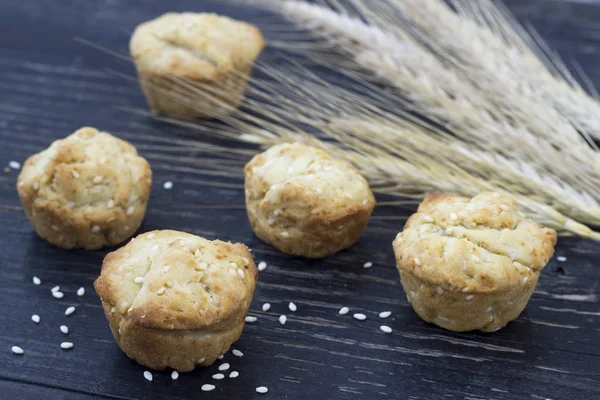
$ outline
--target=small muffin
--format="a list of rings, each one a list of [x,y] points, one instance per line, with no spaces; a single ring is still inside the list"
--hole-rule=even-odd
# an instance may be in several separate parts
[[[403,232],[397,235],[393,245],[401,281],[409,302],[422,319],[452,331],[462,331],[479,330],[487,332],[496,331],[518,317],[526,305],[536,285],[540,272],[552,256],[556,242],[556,232],[524,217],[513,200],[504,194],[484,192],[471,199],[441,194],[428,195],[422,202],[416,214],[412,215],[406,224]]]
[[[167,13],[158,18],[142,24],[137,27],[130,41],[130,52],[136,66],[141,85],[152,111],[180,118],[195,118],[217,116],[233,110],[241,103],[254,61],[264,47],[263,37],[259,29],[252,25],[223,16],[212,14],[180,13]]]
[[[54,245],[67,249],[80,248],[92,250],[121,243],[132,236],[142,222],[151,188],[151,170],[147,160],[137,155],[136,149],[129,143],[104,132],[85,126],[64,139],[53,142],[49,148],[32,156],[26,162],[17,180],[17,189],[26,214],[39,236]]]
[[[107,255],[104,260],[100,277],[95,281],[94,286],[100,298],[113,335],[123,352],[140,364],[158,370],[169,368],[182,372],[192,371],[196,365],[209,366],[240,337],[256,284],[257,270],[249,249],[244,245],[218,241],[210,241],[194,235],[170,230],[161,230],[140,235],[118,250]]]
[[[357,241],[367,224],[375,204],[375,200],[367,182],[355,168],[346,162],[335,159],[327,152],[311,147],[297,143],[277,145],[254,157],[245,167],[245,191],[247,211],[252,228],[258,237],[285,253],[313,258],[322,258],[336,253],[349,247]]]

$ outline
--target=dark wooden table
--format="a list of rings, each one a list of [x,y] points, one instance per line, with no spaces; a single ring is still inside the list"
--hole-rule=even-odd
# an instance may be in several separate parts
[[[245,353],[241,359],[227,353],[224,360],[241,374],[237,379],[212,380],[217,367],[202,368],[172,381],[169,372],[156,372],[152,383],[143,379],[143,368],[127,358],[115,345],[92,285],[107,251],[62,251],[37,238],[23,213],[14,187],[18,171],[0,171],[0,399],[109,399],[278,398],[301,399],[346,398],[454,399],[600,399],[600,363],[599,244],[573,238],[560,240],[555,255],[567,257],[562,263],[554,258],[543,272],[531,302],[520,318],[495,334],[454,334],[422,322],[407,304],[394,265],[391,243],[412,208],[378,207],[363,239],[352,249],[320,262],[281,255],[254,237],[246,219],[239,179],[218,179],[204,174],[196,136],[191,132],[121,110],[123,106],[146,107],[137,85],[105,72],[108,68],[132,74],[131,65],[73,40],[77,37],[126,53],[129,34],[135,25],[167,11],[214,11],[259,23],[266,17],[252,9],[196,0],[164,1],[1,0],[0,4],[0,166],[15,160],[20,162],[82,126],[95,126],[133,142],[152,165],[155,185],[142,231],[167,228],[247,243],[253,249],[257,261],[265,260],[269,267],[261,273],[251,313],[259,320],[247,325],[241,340],[234,346]],[[519,18],[530,20],[542,34],[567,60],[576,60],[600,88],[600,6],[574,1],[508,1],[508,5]],[[67,338],[58,330],[63,323],[69,326],[73,350],[65,351],[58,345]],[[59,284],[66,296],[59,300],[51,297],[50,288]],[[203,383],[214,383],[218,389],[207,394],[199,390]],[[14,344],[23,347],[25,354],[17,357],[10,350]],[[368,318],[363,322],[351,318],[352,312],[363,312]],[[378,318],[379,311],[392,310],[392,316],[384,321]],[[342,305],[350,307],[351,313],[343,317],[337,314]],[[383,322],[394,329],[387,335],[378,329]],[[255,393],[256,386],[268,386],[268,395]],[[63,310],[72,305],[78,309],[67,318]],[[297,303],[297,313],[288,312],[288,301]],[[273,305],[267,313],[259,310],[264,301]],[[281,313],[289,315],[284,327],[277,320]],[[74,294],[81,285],[87,290],[83,298]],[[171,191],[162,188],[167,179],[175,183]],[[33,275],[42,278],[41,286],[32,285]],[[32,314],[40,314],[41,324],[31,322]],[[374,262],[371,269],[362,268],[366,261]]]

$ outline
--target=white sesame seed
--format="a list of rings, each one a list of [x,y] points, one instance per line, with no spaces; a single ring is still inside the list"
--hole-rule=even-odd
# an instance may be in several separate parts
[[[73,176],[75,179],[79,179],[80,175],[79,174],[76,170],[73,170],[71,171]]]
[[[165,190],[169,190],[172,189],[173,185],[174,184],[170,181],[166,181],[165,183],[164,181],[163,187]]]
[[[528,280],[528,277],[524,277],[523,280],[522,284],[525,285]]]
[[[239,376],[239,372],[237,371],[233,371],[229,374],[229,378],[237,378]]]
[[[279,321],[281,325],[285,325],[286,321],[287,321],[287,317],[285,315],[282,315],[279,317]]]
[[[91,230],[92,233],[96,233],[100,232],[100,228],[101,229],[98,225],[94,225]]]
[[[347,307],[342,307],[339,311],[338,313],[341,315],[344,315],[348,313],[349,312],[349,308]]]
[[[39,188],[39,182],[34,182],[33,187],[34,190],[38,190]]]
[[[437,291],[438,295],[443,295],[444,291],[440,286],[437,286],[436,289],[436,293]]]
[[[152,382],[153,378],[153,376],[151,372],[149,371],[144,371],[143,375],[146,380]]]
[[[464,293],[470,292],[468,291],[470,290],[469,287],[465,287],[460,290]]]
[[[9,163],[9,167],[15,170],[17,170],[21,168],[21,164],[19,162],[15,161],[10,161]]]
[[[230,364],[228,363],[225,363],[221,364],[218,368],[219,371],[226,371],[230,368]]]
[[[11,349],[14,354],[20,355],[24,354],[24,350],[21,347],[17,346],[12,346],[12,348]]]
[[[51,291],[51,292],[55,292],[60,291],[60,286],[56,286],[52,288]]]
[[[71,342],[62,342],[60,345],[61,348],[65,350],[73,348],[74,344]]]
[[[64,294],[62,292],[58,291],[53,291],[52,293],[53,297],[58,298],[56,299],[60,299],[64,297]]]
[[[134,212],[135,208],[134,206],[129,206],[126,211],[127,216],[128,215],[130,215]]]
[[[234,276],[237,275],[236,270],[232,268],[229,268],[229,273]]]
[[[232,350],[232,352],[233,356],[242,357],[243,355],[243,354],[240,350],[236,349]]]
[[[481,261],[481,260],[477,255],[473,254],[472,256],[472,260],[477,263]]]
[[[172,380],[177,380],[179,376],[179,374],[176,370],[172,371],[171,376]]]
[[[433,222],[433,218],[427,215],[426,214],[423,218],[424,221],[427,222]]]
[[[237,273],[239,276],[239,277],[243,279],[245,277],[245,273],[244,273],[243,269],[239,269],[238,268]]]
[[[391,315],[391,311],[386,311],[379,313],[379,318],[384,318],[384,319],[389,317]]]
[[[511,208],[510,207],[504,204],[501,204],[499,205],[500,209],[501,209],[505,211],[507,211]]]
[[[217,357],[219,360],[220,360],[224,358],[224,354],[222,354]]]
[[[289,233],[287,231],[283,231],[282,233],[281,231],[281,236],[285,238],[289,237]]]
[[[452,220],[456,220],[458,219],[457,214],[453,213],[451,213],[450,216]]]
[[[65,325],[61,325],[60,327],[60,331],[64,334],[68,334],[69,332],[69,330],[67,326]]]
[[[268,388],[264,386],[261,386],[256,388],[256,392],[259,393],[264,394],[268,392]]]
[[[208,266],[209,265],[205,262],[201,262],[200,264],[199,262],[199,268],[203,270],[207,268]]]
[[[201,390],[206,392],[211,391],[215,389],[215,386],[210,384],[205,384],[201,386]]]
[[[164,294],[165,290],[166,290],[165,287],[161,287],[156,293],[158,294],[156,295],[160,295]]]
[[[561,262],[565,262],[567,259],[568,258],[563,256],[559,256],[558,255],[557,260]]]
[[[271,306],[270,303],[266,303],[262,305],[262,311],[266,312],[267,311],[269,310]]]
[[[249,265],[249,260],[247,258],[243,257],[242,258],[245,266]]]
[[[474,295],[469,295],[464,298],[466,299],[464,300],[469,301],[473,299]]]
[[[422,264],[420,259],[418,258],[414,258],[414,264],[418,266],[420,266]]]
[[[257,317],[252,316],[248,316],[245,318],[245,322],[252,323],[257,321]]]
[[[83,296],[85,293],[85,289],[84,287],[80,287],[77,291],[77,295],[79,296]]]
[[[113,201],[112,199],[107,202],[107,207],[110,208],[114,207],[115,204],[114,199]]]
[[[486,311],[487,312],[491,312],[492,310],[492,306],[491,306],[487,308]]]
[[[367,262],[362,266],[365,268],[369,268],[373,266],[373,263],[371,262]]]
[[[39,315],[35,314],[37,315],[32,315],[31,319],[32,319],[33,322],[37,324],[38,323],[40,322],[40,318]]]
[[[142,277],[137,277],[134,279],[134,283],[139,284],[143,283],[144,282],[144,278]]]
[[[262,261],[258,264],[258,270],[260,271],[264,271],[267,267],[267,266],[266,262]]]
[[[75,307],[73,306],[69,307],[65,310],[65,315],[68,316],[74,313],[75,311]]]
[[[354,316],[353,317],[358,320],[366,320],[367,316],[361,313],[356,313],[352,315]]]
[[[216,380],[220,380],[225,378],[224,374],[218,373],[213,375],[212,374],[212,378]]]
[[[392,332],[392,328],[390,328],[390,327],[386,325],[382,325],[381,327],[380,325],[380,329],[385,333],[390,333]]]
[[[95,184],[98,184],[102,182],[103,179],[102,176],[95,176],[93,180],[94,185]]]
[[[297,311],[297,306],[292,302],[290,302],[288,306],[289,310],[293,312]]]
[[[41,280],[36,276],[35,275],[32,279],[32,280],[35,285],[39,285],[41,284]]]

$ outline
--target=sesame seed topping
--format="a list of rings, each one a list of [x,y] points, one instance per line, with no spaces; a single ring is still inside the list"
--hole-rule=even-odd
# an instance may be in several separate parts
[[[348,313],[349,312],[349,308],[347,307],[342,307],[339,311],[338,313],[341,315],[344,315]]]
[[[116,308],[114,305],[111,309],[111,313],[115,313],[116,312]]]
[[[229,374],[229,378],[237,378],[239,376],[239,372],[237,371],[233,371]]]
[[[242,258],[245,266],[249,265],[249,260],[246,258],[244,257]]]
[[[165,293],[166,288],[165,287],[161,287],[156,293],[158,294],[156,295],[161,295]]]
[[[177,380],[179,376],[179,374],[176,370],[172,371],[171,376],[172,380]]]
[[[11,351],[15,354],[21,355],[24,354],[24,350],[21,347],[17,346],[12,346]]]
[[[92,233],[96,233],[100,232],[101,228],[97,225],[94,225],[91,230]]]
[[[297,306],[292,302],[290,302],[288,306],[289,310],[293,312],[297,311]]]
[[[65,350],[70,349],[72,349],[74,345],[72,342],[62,342],[60,345],[61,348]]]
[[[266,303],[262,305],[262,311],[266,312],[267,311],[269,310],[271,306],[270,303]]]
[[[93,180],[94,185],[95,184],[98,184],[102,182],[103,179],[102,176],[95,176]]]
[[[245,318],[245,322],[252,323],[257,321],[257,317],[253,316],[248,316]]]
[[[427,222],[433,222],[433,218],[427,215],[426,214],[423,218],[424,221]]]
[[[361,313],[356,313],[352,315],[354,316],[353,317],[358,320],[366,320],[367,316]]]
[[[151,372],[149,371],[144,371],[143,375],[146,380],[152,382],[153,378],[153,376]]]
[[[38,190],[39,188],[39,182],[34,182],[33,187],[34,190]]]
[[[455,213],[451,213],[450,216],[452,220],[457,220],[458,218],[457,214]]]
[[[31,318],[34,323],[36,323],[36,324],[40,322],[40,318],[39,315],[35,314],[34,316],[33,314]]]
[[[203,270],[207,268],[208,266],[209,265],[205,262],[202,262],[198,264],[199,268]]]
[[[464,300],[469,301],[473,299],[474,295],[469,295],[464,298],[466,299]]]
[[[460,290],[464,293],[470,292],[469,291],[469,287],[465,287]]]
[[[453,230],[452,228],[447,228],[445,231],[445,233],[449,235],[452,234]]]
[[[444,291],[440,286],[437,286],[436,289],[436,293],[437,291],[438,295],[443,295]]]
[[[39,285],[41,284],[41,280],[36,276],[35,275],[32,279],[32,280],[35,285]]]
[[[232,352],[233,356],[242,357],[243,355],[243,354],[240,350],[236,349],[232,350]]]
[[[522,284],[525,285],[528,280],[528,277],[523,277],[523,281]]]
[[[287,231],[283,231],[282,233],[281,231],[281,236],[285,238],[289,237],[289,233]]]
[[[565,262],[567,259],[568,258],[563,256],[559,256],[558,255],[557,260],[561,262]]]
[[[19,162],[15,161],[10,161],[9,163],[9,167],[13,169],[17,170],[21,168],[21,164]]]
[[[200,359],[196,361],[196,364],[201,364],[207,359],[203,357],[203,358]]]
[[[287,321],[287,317],[285,315],[281,315],[279,318],[279,321],[281,325],[285,325],[285,324]]]
[[[229,269],[229,273],[234,276],[237,275],[236,271],[234,270],[236,269],[230,268]]]
[[[52,296],[58,299],[60,299],[64,297],[64,294],[62,292],[58,291],[53,291],[52,294]]]
[[[268,392],[268,388],[264,386],[261,386],[256,388],[256,392],[259,393],[264,394]]]
[[[379,318],[387,318],[391,315],[391,311],[384,311],[380,313],[379,314]]]
[[[60,331],[64,334],[68,334],[69,332],[69,330],[67,326],[65,325],[61,325],[60,327]]]
[[[488,312],[492,311],[492,306],[490,306],[484,311]]]
[[[373,263],[371,262],[367,262],[362,266],[365,268],[369,268],[373,266]]]
[[[83,296],[85,293],[85,289],[84,287],[80,287],[77,291],[77,295],[79,296]]]
[[[169,190],[172,189],[173,185],[174,184],[170,181],[166,181],[165,183],[164,181],[163,187],[165,190]]]
[[[267,266],[266,262],[262,261],[261,261],[258,266],[258,270],[260,271],[264,271],[267,267]]]
[[[237,275],[238,274],[240,278],[244,278],[245,277],[245,273],[244,273],[243,269],[238,269],[237,271]]]
[[[114,207],[115,203],[113,199],[110,199],[107,203],[107,207],[110,208]]]
[[[415,258],[414,260],[414,264],[418,266],[420,266],[422,264],[420,259],[419,258]]]
[[[55,292],[60,291],[60,286],[56,286],[52,288],[51,291],[51,292]]]
[[[128,215],[130,215],[134,212],[135,208],[134,206],[129,206],[126,211],[127,216]],[[128,230],[127,228],[126,230]]]
[[[367,205],[368,204],[368,200],[366,199],[362,201],[362,205]]]
[[[68,316],[74,313],[75,311],[75,307],[73,306],[68,307],[65,311],[65,315]]]
[[[80,176],[79,173],[75,170],[70,171],[72,172],[72,176],[76,179],[79,179]]]
[[[139,284],[143,283],[144,282],[144,278],[142,277],[138,277],[134,278],[134,283]]]
[[[477,255],[473,254],[472,256],[472,260],[475,262],[480,262],[481,260]]]
[[[220,360],[224,358],[224,354],[222,354],[217,357],[219,360]]]
[[[230,368],[230,364],[228,363],[225,363],[221,364],[218,368],[219,371],[226,371]]]
[[[224,374],[220,373],[219,373],[212,375],[212,378],[216,380],[220,380],[225,378]]]
[[[381,325],[383,326],[380,326],[381,331],[383,331],[385,333],[390,333],[392,332],[392,328],[390,328],[390,327],[386,325]]]
[[[215,386],[210,384],[205,384],[201,386],[201,390],[206,392],[211,391],[215,389]]]

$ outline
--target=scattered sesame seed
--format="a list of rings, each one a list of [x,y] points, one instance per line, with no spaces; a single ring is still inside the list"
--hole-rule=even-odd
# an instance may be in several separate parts
[[[493,311],[492,310],[492,306],[491,306],[487,308],[486,311],[487,312]]]
[[[135,208],[134,206],[129,206],[126,211],[127,216],[128,215],[130,215],[134,212]]]
[[[358,320],[366,320],[367,316],[361,313],[356,313],[352,315],[354,316],[353,317]]]
[[[74,345],[72,342],[62,342],[60,345],[61,348],[65,350],[70,349],[72,349]]]
[[[528,277],[524,277],[523,280],[522,284],[525,285],[528,280]]]
[[[68,334],[69,332],[69,330],[67,326],[65,325],[61,325],[60,327],[60,331],[64,334]]]
[[[234,270],[236,269],[230,268],[229,269],[229,273],[234,276],[237,275],[236,271]]]
[[[501,204],[499,205],[500,209],[501,209],[505,211],[508,211],[510,209],[509,206],[508,206],[504,204]]]
[[[480,262],[481,260],[477,255],[473,254],[472,256],[472,260],[475,262]]]
[[[134,283],[139,284],[143,283],[144,282],[144,278],[142,277],[137,277],[134,279]]]
[[[426,222],[433,222],[433,218],[427,215],[423,217],[423,220]]]
[[[170,181],[166,181],[163,185],[163,187],[165,190],[169,190],[172,189],[173,185],[174,184]]]
[[[224,358],[224,354],[222,354],[217,357],[219,360],[220,360]]]
[[[79,179],[80,175],[79,174],[76,170],[73,170],[71,171],[73,176],[75,179]]]
[[[153,378],[153,376],[151,372],[149,371],[144,371],[143,375],[146,380],[152,382]]]
[[[115,203],[113,199],[109,200],[107,203],[107,207],[110,208],[114,207]]]
[[[100,232],[101,228],[97,225],[94,225],[91,230],[92,233],[96,233]]]
[[[464,298],[466,299],[464,300],[469,301],[473,299],[474,295],[469,295]]]
[[[19,162],[15,161],[10,161],[9,163],[9,167],[15,170],[17,170],[21,168],[21,164]]]
[[[391,315],[391,311],[384,311],[380,313],[379,314],[379,318],[387,318]]]
[[[469,287],[465,287],[460,290],[464,293],[470,292],[468,291],[470,290]]]
[[[252,316],[248,316],[245,318],[245,322],[252,323],[257,321],[257,317]]]
[[[344,315],[348,313],[349,312],[349,308],[347,307],[342,307],[339,311],[338,313],[341,315]]]
[[[52,293],[53,297],[58,298],[56,299],[60,299],[64,297],[64,294],[62,292],[58,291],[53,291]]]
[[[39,315],[35,314],[34,316],[33,314],[31,318],[34,323],[36,323],[36,324],[40,322],[40,318]]]
[[[60,286],[56,286],[52,288],[51,291],[51,292],[55,292],[60,291]]]
[[[261,261],[258,266],[258,270],[260,271],[264,271],[267,267],[267,266],[266,262],[262,261]]]
[[[249,260],[247,258],[243,257],[242,258],[245,266],[249,265]]]
[[[287,317],[285,315],[281,315],[279,318],[279,321],[281,325],[285,325],[285,324],[287,321]]]
[[[292,302],[290,302],[288,306],[289,310],[293,312],[297,311],[297,306]]]
[[[238,269],[237,272],[237,273],[239,276],[239,277],[243,279],[245,276],[245,274],[243,270],[242,269]]]
[[[285,238],[289,237],[289,233],[287,231],[283,231],[282,233],[281,231],[281,236]]]
[[[73,306],[69,307],[65,310],[65,315],[68,316],[74,313],[75,311],[75,307]]]
[[[225,378],[224,374],[218,373],[213,375],[212,374],[212,378],[216,380],[220,380]]]
[[[146,237],[147,240],[149,240],[153,239],[156,235],[157,234],[152,233],[150,235],[149,233]]]
[[[156,293],[158,294],[156,295],[160,295],[164,294],[165,290],[166,290],[165,287],[161,287]]]
[[[558,255],[557,260],[561,262],[565,262],[567,259],[568,258],[563,256],[559,256]]]
[[[266,303],[262,305],[262,311],[266,312],[267,311],[269,310],[271,306],[270,303]]]
[[[369,268],[373,266],[373,263],[371,262],[367,262],[362,266],[365,268]]]
[[[35,285],[39,285],[41,284],[41,280],[36,276],[35,275],[32,279],[32,280]]]
[[[229,374],[229,378],[237,378],[239,376],[239,372],[237,371],[233,371]]]
[[[366,199],[362,201],[362,205],[367,205],[368,204],[368,200]]]
[[[206,359],[207,358],[202,358],[198,360],[197,359],[196,364],[202,364]]]
[[[421,264],[421,260],[418,258],[414,258],[414,264],[418,266],[422,265]]]
[[[440,286],[437,286],[436,289],[436,293],[437,291],[438,295],[443,295],[444,291]]]
[[[201,390],[206,392],[211,391],[215,389],[215,386],[210,384],[205,384],[201,386]]]
[[[21,355],[24,354],[24,350],[21,347],[17,346],[12,346],[11,351],[15,354]]]
[[[172,380],[177,380],[179,376],[179,374],[176,370],[172,371],[171,376]]]
[[[83,296],[85,293],[85,289],[84,287],[80,287],[77,291],[77,295],[79,296]]]
[[[209,266],[208,265],[206,262],[203,262],[199,263],[199,268],[204,270],[205,269]]]
[[[236,349],[232,350],[232,352],[233,356],[242,357],[243,355],[243,354],[240,350]]]
[[[33,187],[34,190],[38,190],[39,188],[39,182],[34,182]]]
[[[392,332],[392,328],[390,328],[390,327],[386,325],[382,325],[381,327],[380,325],[380,329],[385,333],[390,333]]]
[[[264,394],[268,392],[268,388],[264,386],[261,386],[256,388],[256,392],[259,393]]]
[[[226,371],[230,368],[230,364],[228,363],[225,363],[221,364],[218,368],[219,371]]]
[[[94,185],[95,184],[98,184],[102,182],[103,179],[102,176],[95,176],[93,180]]]
[[[457,220],[458,218],[456,213],[451,213],[450,216],[452,220]]]

